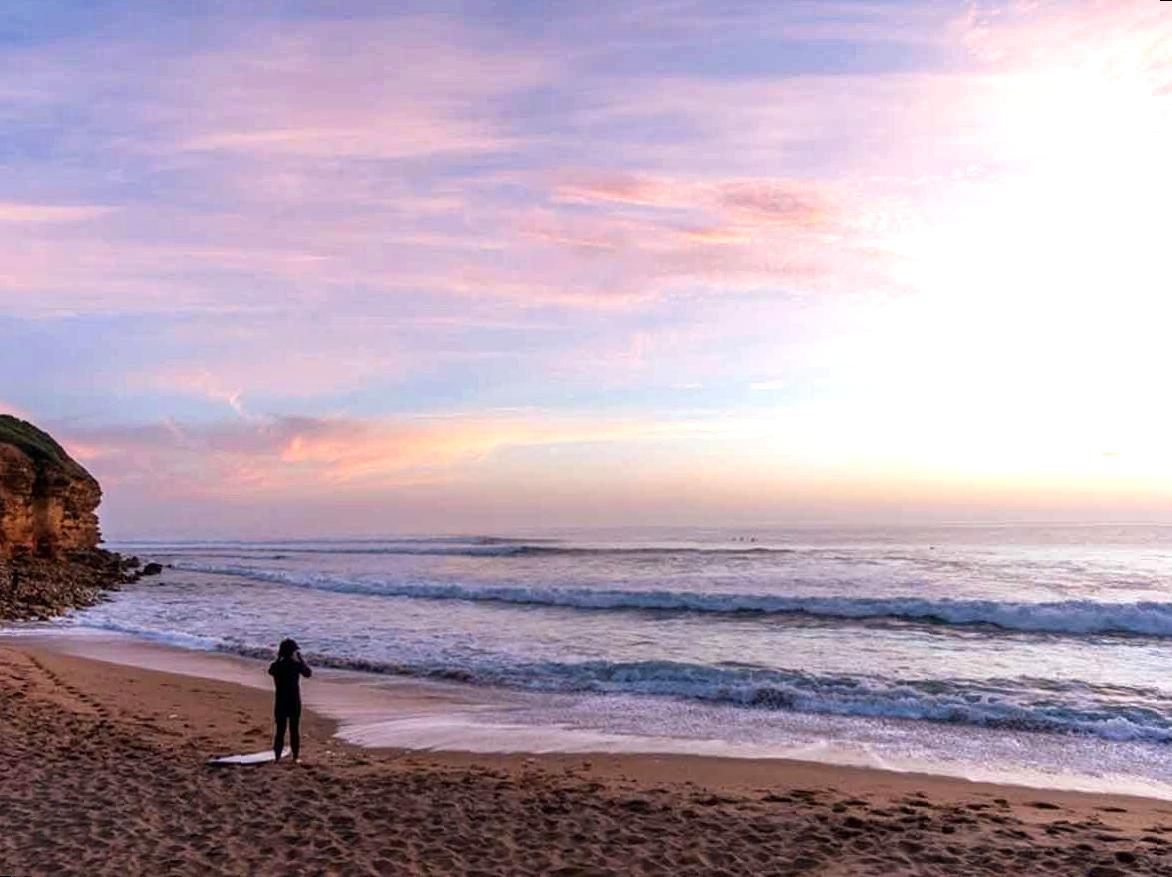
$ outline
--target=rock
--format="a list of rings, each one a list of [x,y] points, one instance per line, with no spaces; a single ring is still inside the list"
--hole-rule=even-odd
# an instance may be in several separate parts
[[[0,560],[29,557],[60,558],[72,553],[93,551],[98,547],[100,536],[96,511],[101,498],[100,486],[95,479],[47,434],[30,424],[9,415],[0,415]]]
[[[163,570],[163,566],[156,562],[149,562],[141,569],[141,577],[152,576],[161,574]]]
[[[90,605],[100,599],[102,590],[128,580],[124,558],[101,549],[97,509],[102,496],[98,482],[47,434],[31,424],[12,416],[0,414],[0,619],[49,618],[71,608]]]

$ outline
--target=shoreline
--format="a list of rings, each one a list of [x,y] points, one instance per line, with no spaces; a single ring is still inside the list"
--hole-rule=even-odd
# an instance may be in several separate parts
[[[546,693],[474,686],[457,682],[375,674],[315,666],[315,677],[304,693],[304,704],[335,723],[335,736],[365,749],[438,753],[457,758],[484,756],[626,756],[771,765],[777,763],[816,769],[855,770],[996,788],[1015,788],[1043,793],[1105,794],[1172,802],[1172,788],[1158,781],[1128,776],[1041,773],[1016,765],[993,770],[965,763],[930,762],[922,758],[900,760],[854,751],[829,741],[813,752],[809,746],[755,746],[719,740],[620,734],[510,719],[512,713],[541,698]],[[270,685],[263,660],[231,653],[184,647],[127,634],[86,629],[26,630],[19,632],[0,629],[0,645],[24,646],[123,666],[249,686],[267,693]],[[896,732],[924,734],[923,723],[914,723]],[[964,730],[967,738],[999,732],[976,728]],[[956,734],[959,730],[945,726],[941,731]]]
[[[0,645],[0,724],[8,744],[0,753],[0,864],[9,872],[162,872],[338,870],[348,873],[670,873],[778,873],[925,874],[1032,872],[1117,874],[1158,872],[1172,866],[1172,804],[1157,799],[1032,789],[812,763],[664,755],[602,754],[499,755],[362,748],[336,738],[337,723],[309,709],[303,723],[305,764],[238,769],[209,769],[206,757],[268,746],[272,696],[262,688],[103,662],[8,639]]]

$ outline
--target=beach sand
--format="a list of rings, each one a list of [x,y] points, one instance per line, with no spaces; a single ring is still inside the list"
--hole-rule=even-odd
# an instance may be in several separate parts
[[[205,764],[211,755],[262,750],[269,742],[271,703],[268,692],[240,685],[113,664],[17,643],[0,646],[0,874],[175,874],[1049,874],[1074,875],[1172,874],[1172,803],[1154,799],[1035,790],[922,775],[788,761],[628,755],[492,755],[361,749],[333,738],[334,723],[310,712],[303,718],[304,763],[221,769]]]

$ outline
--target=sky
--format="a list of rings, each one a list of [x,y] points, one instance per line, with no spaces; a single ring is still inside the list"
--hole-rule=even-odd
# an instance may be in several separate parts
[[[908,0],[390,3],[293,0],[161,4],[139,0],[7,0],[0,9],[0,408],[48,428],[104,484],[103,529],[112,538],[341,535],[581,526],[794,524],[979,520],[1172,520],[1172,355],[1167,233],[1172,174],[1172,4],[1143,0],[940,3]]]

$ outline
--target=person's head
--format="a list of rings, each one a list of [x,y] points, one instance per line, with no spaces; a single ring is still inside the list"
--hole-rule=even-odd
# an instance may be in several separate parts
[[[299,647],[295,640],[291,638],[286,638],[279,643],[278,652],[278,658],[291,658],[295,652],[299,651]]]

